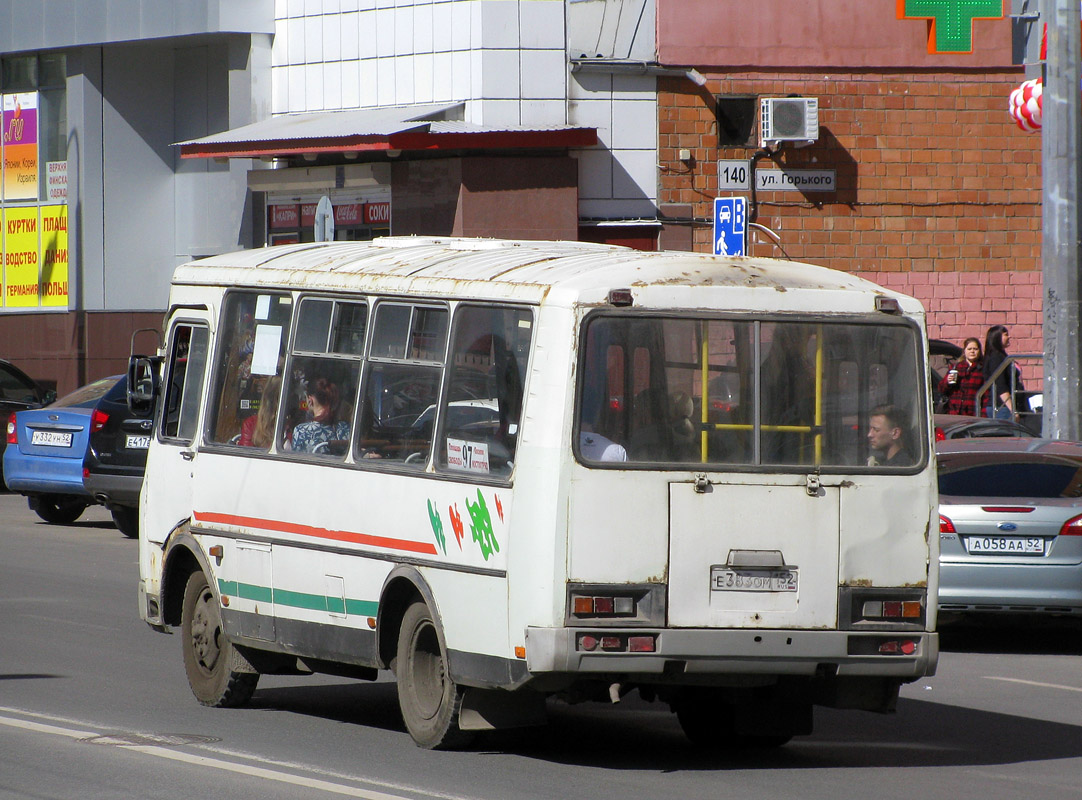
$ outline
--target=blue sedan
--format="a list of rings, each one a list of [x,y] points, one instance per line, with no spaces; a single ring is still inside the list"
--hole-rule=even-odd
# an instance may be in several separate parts
[[[7,426],[7,445],[3,457],[3,477],[9,489],[27,496],[31,508],[45,521],[56,524],[67,524],[76,520],[95,501],[84,485],[84,466],[91,432],[105,424],[98,406],[103,397],[126,376],[111,376],[87,385],[43,408],[16,412],[10,415]]]

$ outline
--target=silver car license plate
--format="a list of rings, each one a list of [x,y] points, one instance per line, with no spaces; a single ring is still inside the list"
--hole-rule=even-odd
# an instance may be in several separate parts
[[[126,447],[132,449],[145,449],[149,448],[150,440],[150,436],[146,435],[127,435],[126,440]]]
[[[72,433],[68,432],[61,432],[38,430],[33,430],[31,440],[32,445],[59,447],[70,447],[72,444]]]
[[[711,570],[710,591],[784,592],[797,592],[798,573],[796,569],[733,569],[714,565]]]
[[[1001,554],[1044,555],[1044,539],[1040,537],[969,536],[964,539],[969,554]]]

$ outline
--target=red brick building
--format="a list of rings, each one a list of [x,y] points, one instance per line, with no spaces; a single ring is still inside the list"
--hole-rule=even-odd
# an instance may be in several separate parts
[[[766,0],[745,4],[687,0],[657,0],[659,62],[696,68],[707,80],[703,87],[683,78],[666,77],[659,82],[659,202],[667,218],[693,220],[693,249],[711,250],[712,199],[741,192],[718,190],[717,160],[756,158],[757,169],[833,170],[837,178],[834,192],[748,191],[750,216],[779,236],[779,243],[757,229],[749,239],[750,254],[788,257],[849,271],[920,298],[927,307],[930,336],[958,342],[999,322],[1012,328],[1012,353],[1042,353],[1040,135],[1023,133],[1007,114],[1009,92],[1025,78],[1020,55],[1039,25],[1021,26],[1007,17],[972,21],[972,53],[930,53],[928,20],[898,18],[898,5],[890,0]],[[819,139],[808,147],[783,146],[776,154],[761,153],[754,125],[749,140],[735,144],[731,115],[742,97],[755,98],[790,95],[818,97]],[[686,226],[666,226],[662,247],[687,234]]]

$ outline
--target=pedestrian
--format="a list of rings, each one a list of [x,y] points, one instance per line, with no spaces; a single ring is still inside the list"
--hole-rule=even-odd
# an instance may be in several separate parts
[[[1010,340],[1008,329],[1003,325],[994,325],[988,329],[985,340],[984,355],[984,382],[995,376],[994,386],[989,387],[984,405],[986,417],[1004,419],[1011,419],[1016,411],[1012,389],[1017,392],[1023,389],[1020,370],[1013,363],[1007,368],[999,370],[1004,361],[1009,358],[1007,350]]]
[[[976,394],[985,381],[983,352],[979,338],[969,337],[963,343],[963,358],[949,367],[948,371],[939,384],[939,391],[947,400],[946,413],[957,415],[978,415],[976,404]]]

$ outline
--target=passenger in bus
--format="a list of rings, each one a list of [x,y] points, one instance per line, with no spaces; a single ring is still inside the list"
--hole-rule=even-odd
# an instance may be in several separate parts
[[[582,430],[580,434],[579,449],[583,458],[593,461],[606,462],[618,462],[627,460],[627,453],[624,447],[601,435],[590,431]]]
[[[273,439],[282,381],[281,376],[272,376],[267,381],[262,391],[259,408],[257,413],[246,418],[242,424],[239,442],[241,446],[268,449]]]
[[[294,429],[292,439],[292,450],[296,452],[341,454],[345,452],[350,435],[350,423],[346,420],[338,418],[342,403],[339,385],[322,375],[309,380],[306,389],[306,398],[311,420],[298,424]]]
[[[870,416],[867,438],[873,452],[868,461],[868,466],[911,466],[914,462],[906,446],[906,439],[903,414],[894,406],[882,406],[874,409]]]

